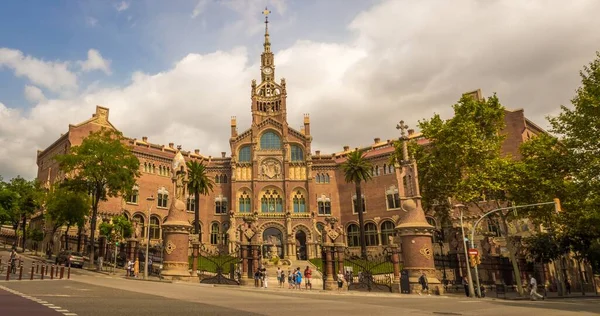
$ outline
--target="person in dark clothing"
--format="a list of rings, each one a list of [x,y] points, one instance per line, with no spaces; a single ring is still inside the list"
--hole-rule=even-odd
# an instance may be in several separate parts
[[[462,283],[464,287],[465,293],[465,294],[468,298],[470,296],[469,289],[469,285],[468,281],[466,277],[463,277]]]

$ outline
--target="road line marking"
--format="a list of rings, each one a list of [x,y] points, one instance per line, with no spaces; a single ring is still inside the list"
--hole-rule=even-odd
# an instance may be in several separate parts
[[[47,307],[56,311],[62,312],[64,316],[78,316],[76,315],[78,314],[69,312],[67,309],[63,309],[63,308],[59,306],[55,306],[54,304],[46,302],[31,296],[25,294],[15,290],[13,290],[4,286],[0,285],[0,289],[1,289],[19,296],[32,301],[37,302],[37,303]]]

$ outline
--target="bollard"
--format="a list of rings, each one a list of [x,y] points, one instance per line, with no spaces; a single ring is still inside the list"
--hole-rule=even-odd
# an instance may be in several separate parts
[[[36,274],[39,273],[39,262],[36,262],[36,268],[35,272]]]
[[[50,269],[49,268],[47,263],[45,266],[45,275],[47,276]]]
[[[51,275],[51,280],[53,280],[54,276],[54,265],[52,265],[51,268],[50,277]]]
[[[19,268],[19,275],[18,280],[22,280],[23,266],[24,265],[20,265]]]
[[[30,280],[33,280],[34,278],[34,267],[32,264],[30,276]]]
[[[60,272],[60,279],[63,279],[64,273],[64,267],[65,266],[61,267]]]
[[[6,281],[9,281],[10,277],[10,272],[11,268],[8,264],[7,267]]]
[[[70,279],[70,269],[71,271],[70,265],[67,270],[67,279]]]
[[[55,278],[58,278],[59,274],[59,265],[56,266],[55,274]]]
[[[41,280],[44,280],[44,274],[45,270],[44,272],[44,267],[42,264],[41,271]]]

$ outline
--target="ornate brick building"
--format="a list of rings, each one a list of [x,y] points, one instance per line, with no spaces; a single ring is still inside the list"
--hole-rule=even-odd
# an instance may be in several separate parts
[[[345,182],[343,173],[340,167],[348,153],[354,150],[347,146],[337,153],[325,154],[311,149],[312,138],[308,113],[303,118],[304,127],[299,131],[289,127],[287,119],[287,90],[285,78],[276,82],[275,62],[267,28],[261,60],[261,81],[251,83],[252,124],[248,130],[238,133],[236,118],[231,118],[230,157],[223,152],[217,157],[203,155],[197,150],[182,152],[187,161],[194,160],[204,163],[215,184],[214,191],[194,202],[193,196],[187,197],[188,218],[192,224],[194,204],[200,203],[200,239],[205,244],[230,247],[240,239],[238,227],[245,217],[252,216],[256,218],[264,256],[277,247],[279,257],[306,259],[320,256],[319,240],[327,217],[337,217],[345,231],[344,239],[348,247],[358,249],[359,243],[358,217],[354,209],[356,200],[354,184]],[[161,227],[165,221],[172,196],[170,164],[177,151],[173,143],[166,145],[152,144],[147,137],[126,139],[139,160],[141,175],[131,197],[112,198],[100,204],[98,227],[100,222],[118,214],[122,214],[138,223],[138,234],[144,236],[148,224],[151,245],[160,245],[162,236]],[[361,148],[373,165],[373,180],[363,185],[366,242],[369,251],[375,251],[388,244],[406,213],[401,206],[401,202],[411,190],[409,184],[389,161],[395,138],[385,140],[376,137],[372,143]],[[66,153],[71,146],[79,145],[90,132],[105,128],[118,129],[109,122],[109,108],[97,106],[92,118],[82,123],[69,126],[69,130],[46,149],[37,153],[38,179],[48,185],[64,178],[53,158],[57,154]],[[506,111],[506,140],[503,150],[508,154],[517,155],[518,145],[532,136],[544,131],[524,117],[523,110]],[[43,244],[53,241],[55,251],[61,248],[61,235],[47,237]],[[423,144],[428,141],[410,129],[407,136]],[[473,91],[474,97],[481,97],[481,91]],[[150,205],[146,198],[151,196],[156,198]],[[88,236],[90,231],[84,230],[84,236]],[[75,230],[68,234],[75,238]],[[432,218],[430,224],[437,225]]]

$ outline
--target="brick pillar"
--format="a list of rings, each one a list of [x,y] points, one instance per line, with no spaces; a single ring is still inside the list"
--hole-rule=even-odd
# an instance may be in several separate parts
[[[391,258],[393,266],[394,276],[392,283],[392,292],[396,293],[400,293],[400,268],[399,251],[399,247],[396,245],[391,245]]]
[[[326,277],[324,281],[324,286],[325,290],[329,290],[333,291],[337,288],[337,284],[334,277],[334,270],[333,253],[335,250],[334,246],[330,245],[324,245],[323,247],[325,252],[325,256],[324,260],[326,273]]]
[[[192,256],[192,275],[194,278],[197,274],[198,268],[198,261],[200,242],[196,241],[195,241],[192,244],[193,249]]]
[[[344,249],[343,245],[336,244],[337,260],[338,264],[338,271],[333,271],[337,274],[339,271],[340,270],[342,270],[342,273],[344,273],[343,269],[344,267]]]

